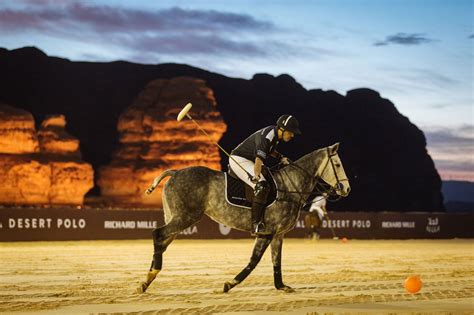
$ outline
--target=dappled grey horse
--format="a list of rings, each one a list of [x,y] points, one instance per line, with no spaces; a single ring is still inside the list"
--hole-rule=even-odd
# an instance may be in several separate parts
[[[274,273],[274,284],[277,289],[292,293],[293,289],[283,283],[281,271],[281,253],[284,234],[295,227],[300,210],[311,192],[322,180],[329,189],[329,193],[343,197],[348,196],[350,189],[350,185],[337,152],[340,143],[314,151],[306,155],[273,173],[274,178],[277,185],[277,200],[266,209],[264,219],[265,225],[271,234],[257,237],[249,264],[233,279],[225,283],[223,292],[227,292],[246,278],[256,266],[270,243]],[[145,292],[162,268],[162,256],[169,245],[180,232],[196,223],[205,215],[217,222],[232,228],[250,232],[252,227],[250,209],[234,206],[227,202],[225,196],[225,178],[224,173],[204,167],[191,167],[178,170],[168,170],[155,179],[151,186],[146,190],[149,195],[165,177],[171,176],[163,190],[163,204],[165,225],[153,231],[154,252],[152,264],[145,281],[140,284],[137,292]]]

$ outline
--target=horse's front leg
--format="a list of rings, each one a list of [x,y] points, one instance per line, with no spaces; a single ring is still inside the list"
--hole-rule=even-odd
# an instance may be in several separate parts
[[[283,240],[283,234],[275,236],[271,243],[271,250],[272,258],[274,273],[274,284],[277,290],[283,290],[286,292],[295,292],[294,289],[284,284],[282,280],[281,265],[282,248]]]
[[[244,280],[253,270],[257,265],[261,259],[266,249],[272,240],[272,236],[258,236],[255,242],[254,247],[250,261],[248,265],[232,280],[225,283],[224,286],[223,292],[226,293],[231,289]]]

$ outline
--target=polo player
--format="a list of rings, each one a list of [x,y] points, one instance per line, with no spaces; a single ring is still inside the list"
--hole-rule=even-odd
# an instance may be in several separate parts
[[[283,115],[278,118],[276,126],[272,125],[259,130],[252,134],[235,148],[231,153],[229,160],[229,165],[231,169],[241,180],[254,189],[254,196],[252,204],[252,227],[253,235],[264,234],[265,226],[263,221],[265,208],[265,203],[271,189],[269,184],[262,174],[262,167],[267,158],[271,156],[279,160],[284,165],[289,164],[289,160],[276,150],[278,144],[282,139],[285,143],[289,141],[296,135],[300,135],[299,124],[296,118],[291,115]]]
[[[308,214],[306,214],[304,220],[306,229],[307,228],[312,239],[318,239],[319,235],[317,229],[321,227],[323,220],[327,215],[327,211],[326,207],[328,195],[327,193],[323,192],[322,195],[317,195],[309,204]],[[304,205],[303,209],[308,209]]]

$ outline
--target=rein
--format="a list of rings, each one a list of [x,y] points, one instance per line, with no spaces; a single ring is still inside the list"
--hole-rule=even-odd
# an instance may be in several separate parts
[[[306,200],[312,192],[302,192],[298,190],[294,190],[294,191],[280,189],[276,188],[278,192],[289,193],[295,193],[299,194],[300,199],[297,203],[300,207],[300,205],[304,205],[306,202]],[[286,170],[282,169],[282,171],[286,176],[289,180],[292,186],[296,189],[298,189],[297,188],[290,176],[287,174]],[[305,172],[305,173],[309,173],[307,171],[292,162],[287,165],[293,166]],[[279,198],[278,200],[281,201],[292,202],[296,203],[295,202],[291,200],[283,199]],[[314,176],[310,176],[311,181],[315,180]],[[304,195],[308,195],[305,199]]]
[[[334,155],[330,155],[329,148],[327,148],[327,154],[328,158],[322,172],[323,174],[330,161],[336,180],[336,188],[332,187],[328,189],[320,188],[317,185],[321,183],[320,178],[312,175],[306,170],[297,164],[290,161],[289,166],[293,167],[302,172],[305,178],[310,178],[312,187],[314,184],[314,189],[309,192],[299,191],[291,178],[287,173],[285,169],[282,169],[282,173],[284,173],[289,180],[291,184],[296,190],[289,190],[277,189],[278,192],[287,193],[296,193],[299,195],[300,201],[298,201],[298,205],[304,205],[308,197],[313,193],[315,189],[317,194],[321,195],[325,193],[329,196],[336,194],[337,196],[337,190],[340,189],[341,181],[339,178],[335,169],[334,163],[331,157]],[[329,201],[333,202],[337,201],[343,197],[338,194],[337,199],[326,199]],[[279,199],[278,200],[283,201],[287,201],[294,202],[291,200]],[[322,179],[322,183],[327,185],[327,183]],[[308,195],[305,199],[304,195]]]

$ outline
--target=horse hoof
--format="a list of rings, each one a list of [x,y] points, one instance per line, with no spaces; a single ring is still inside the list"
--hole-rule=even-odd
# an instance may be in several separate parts
[[[289,287],[287,287],[283,290],[287,293],[292,293],[296,292],[293,288]]]
[[[227,293],[231,288],[232,290],[233,286],[230,282],[225,282],[223,290],[224,293]]]
[[[141,282],[139,286],[136,290],[137,293],[140,294],[145,293],[148,287],[145,282]]]
[[[288,286],[284,285],[283,287],[279,288],[278,289],[278,290],[282,290],[287,293],[294,293],[295,291],[294,289]]]

